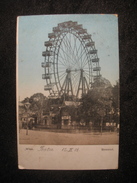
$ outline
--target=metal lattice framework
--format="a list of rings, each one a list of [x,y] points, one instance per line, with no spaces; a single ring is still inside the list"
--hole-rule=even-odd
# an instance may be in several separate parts
[[[90,34],[88,34],[86,29],[84,29],[81,24],[80,26],[77,22],[69,21],[58,24],[58,26],[53,28],[53,32],[48,34],[49,40],[45,42],[46,51],[42,52],[42,56],[45,58],[42,64],[45,73],[41,77],[46,80],[46,84],[44,89],[49,91],[51,98],[55,98],[59,97],[64,94],[70,95],[76,97],[74,98],[79,98],[83,94],[87,93],[91,87],[94,80],[100,78],[100,71],[99,60],[95,46],[95,44],[92,39]]]

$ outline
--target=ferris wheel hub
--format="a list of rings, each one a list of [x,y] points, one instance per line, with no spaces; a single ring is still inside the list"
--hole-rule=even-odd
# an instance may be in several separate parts
[[[70,73],[71,71],[71,69],[66,69],[66,73]]]
[[[82,69],[73,69],[75,70],[71,69],[66,69],[66,73],[75,72],[83,70],[81,71],[84,72],[84,70]]]

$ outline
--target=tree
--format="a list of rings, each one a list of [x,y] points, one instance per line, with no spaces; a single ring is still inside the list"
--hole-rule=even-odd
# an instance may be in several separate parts
[[[37,93],[33,95],[29,98],[30,105],[31,103],[30,110],[36,114],[38,119],[39,124],[40,123],[42,119],[43,108],[46,107],[47,107],[47,100],[46,102],[47,98],[41,93]]]
[[[66,108],[66,110],[71,117],[72,122],[73,121],[76,121],[77,113],[77,109],[73,104],[72,106],[68,106],[64,107]]]
[[[22,102],[23,104],[27,102],[29,102],[30,98],[29,100],[29,97],[26,97]]]
[[[100,119],[101,119],[106,115],[112,110],[112,87],[109,81],[103,78],[99,81],[95,82],[92,89],[86,94],[82,96],[82,100],[81,98],[82,103],[79,109],[79,113],[82,119],[83,117],[86,122],[88,124],[90,120],[96,122],[100,121]]]

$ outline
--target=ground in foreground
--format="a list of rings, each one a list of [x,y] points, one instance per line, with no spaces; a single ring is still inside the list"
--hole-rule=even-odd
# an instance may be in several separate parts
[[[102,136],[100,132],[96,132],[78,133],[66,133],[52,132],[47,130],[43,131],[38,130],[40,131],[30,130],[28,131],[28,135],[26,135],[26,131],[25,129],[21,129],[19,133],[19,143],[22,144],[26,144],[45,145],[114,145],[119,143],[119,137],[118,133],[114,132],[104,132],[103,131]]]

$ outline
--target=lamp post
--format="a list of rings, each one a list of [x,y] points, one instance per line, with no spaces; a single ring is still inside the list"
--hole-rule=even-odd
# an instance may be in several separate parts
[[[30,106],[30,104],[31,103],[27,102],[24,104],[25,110],[26,108],[27,118],[27,124],[26,135],[28,135],[28,110]]]

